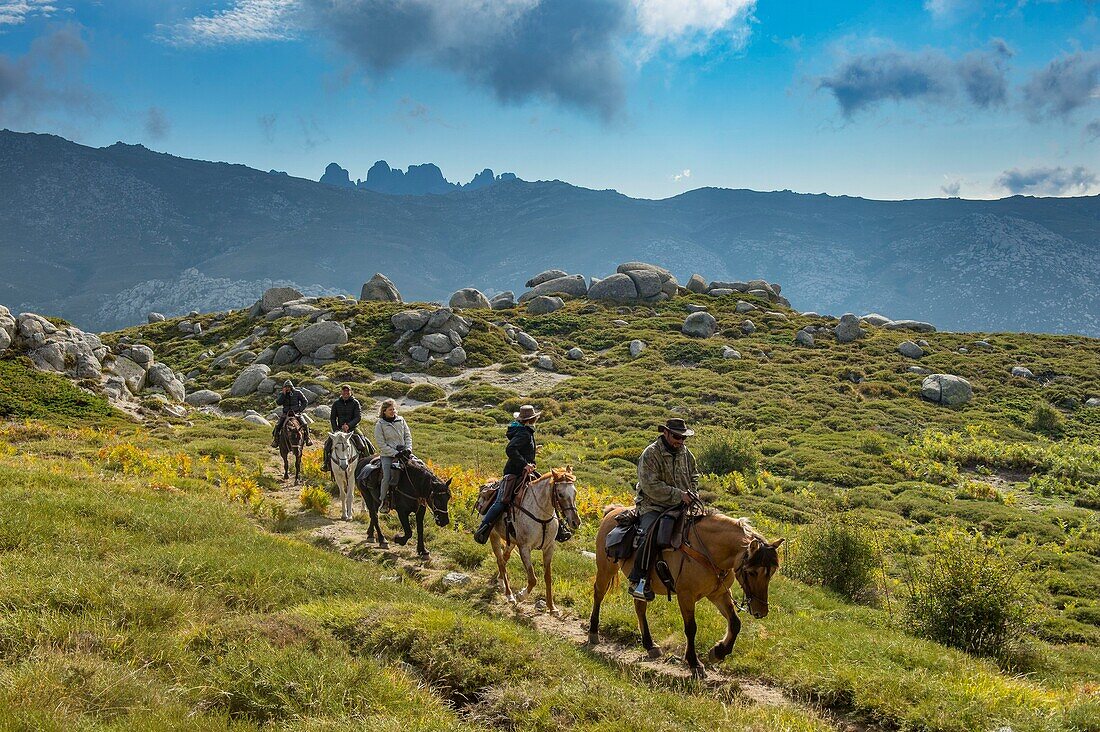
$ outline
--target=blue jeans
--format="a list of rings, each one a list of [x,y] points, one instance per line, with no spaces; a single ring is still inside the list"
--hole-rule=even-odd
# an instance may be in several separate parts
[[[383,502],[386,498],[390,485],[393,472],[392,465],[395,458],[393,457],[382,456],[381,461],[382,477],[380,485],[380,498]]]

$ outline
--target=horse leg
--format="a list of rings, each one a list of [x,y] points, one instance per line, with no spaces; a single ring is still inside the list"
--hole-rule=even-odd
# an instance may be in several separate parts
[[[517,595],[517,602],[523,602],[528,597],[537,584],[536,576],[534,571],[531,553],[532,551],[530,547],[522,546],[518,549],[523,565],[527,573],[527,578],[528,582],[526,588],[520,591]]]
[[[402,535],[394,536],[393,541],[399,545],[404,546],[407,544],[412,535],[412,529],[410,523],[410,514],[399,510],[398,513],[399,520],[403,531]]]
[[[282,448],[280,450],[281,457],[284,465],[284,474],[283,479],[286,480],[289,478],[289,464],[288,457],[289,453]]]
[[[598,631],[602,601],[609,589],[618,571],[618,567],[609,560],[605,551],[601,550],[598,555],[597,562],[597,572],[593,587],[593,604],[589,622],[588,644],[596,646],[599,642]]]
[[[300,445],[299,448],[295,450],[295,469],[294,484],[298,485],[300,481],[300,477],[302,454]]]
[[[547,611],[555,617],[561,617],[562,613],[554,604],[552,584],[552,558],[554,551],[554,543],[551,543],[550,547],[542,551],[544,581]]]
[[[685,660],[691,671],[692,677],[696,679],[704,679],[706,675],[705,668],[698,658],[695,645],[697,626],[695,618],[695,599],[686,593],[677,595],[684,626],[684,630],[687,642],[687,649],[685,655]]]
[[[721,662],[731,652],[741,627],[741,622],[737,614],[730,590],[726,589],[712,594],[707,598],[712,602],[727,621],[727,630],[725,636],[711,649],[707,661],[713,664]]]
[[[634,607],[638,622],[643,647],[647,652],[648,656],[652,659],[660,658],[663,654],[662,649],[653,643],[647,615],[648,603],[642,600],[634,599]]]
[[[427,559],[430,555],[424,543],[424,525],[425,509],[422,505],[417,508],[415,515],[416,519],[417,549],[418,556],[423,559]]]
[[[497,582],[507,601],[512,604],[516,604],[516,599],[511,590],[507,572],[507,555],[501,545],[501,541],[495,533],[490,533],[490,542],[498,567],[498,575]]]

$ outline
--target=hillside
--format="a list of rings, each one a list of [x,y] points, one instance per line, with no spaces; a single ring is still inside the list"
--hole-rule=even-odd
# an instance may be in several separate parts
[[[260,726],[449,729],[759,729],[1096,730],[1100,712],[1100,406],[1100,340],[1077,336],[920,332],[862,323],[862,337],[840,343],[836,319],[799,314],[760,291],[730,297],[685,292],[646,304],[567,299],[553,312],[533,315],[526,306],[442,313],[461,329],[465,363],[416,365],[400,325],[437,306],[324,298],[270,305],[268,315],[240,311],[167,320],[102,335],[105,350],[149,348],[186,382],[191,411],[181,418],[150,400],[145,427],[108,417],[106,403],[8,358],[0,391],[0,477],[8,488],[0,496],[0,724],[35,728]],[[636,665],[634,610],[620,589],[605,604],[603,633],[628,650],[609,663],[548,632],[534,609],[512,615],[484,583],[494,562],[469,536],[476,487],[499,469],[509,413],[527,401],[544,410],[539,465],[575,465],[583,528],[555,557],[556,593],[574,630],[590,610],[594,527],[605,503],[629,499],[638,454],[668,414],[682,414],[701,434],[691,442],[704,470],[703,494],[711,504],[789,542],[765,620],[748,619],[732,654],[717,670],[731,680],[708,687],[667,679],[661,667],[678,668],[684,640],[674,603],[651,606],[654,635],[673,658],[646,671]],[[371,422],[379,399],[396,396],[413,429],[417,453],[455,480],[451,528],[429,528],[430,563],[415,565],[407,550],[379,551],[361,540],[363,524],[339,522],[297,503],[297,489],[271,477],[267,428],[229,417],[273,407],[269,388],[291,377],[311,393],[319,431],[336,383],[352,383]],[[1011,609],[1011,636],[993,652],[969,654],[935,640],[911,616],[929,566],[985,579],[956,593],[984,604],[984,614]],[[922,399],[920,370],[962,376],[974,388],[971,400],[950,408]],[[311,320],[348,335],[328,359],[303,345]],[[857,592],[840,592],[812,560],[814,547],[824,547],[846,577],[863,577]],[[681,333],[689,310],[705,310],[716,322],[706,338]],[[717,612],[700,606],[700,641],[704,648],[721,634]],[[326,484],[317,467],[319,447],[307,454],[306,487]],[[305,353],[278,367],[261,363],[293,343]],[[926,341],[919,359],[898,353],[902,341]],[[746,690],[754,684],[773,690],[776,706]],[[989,581],[1004,579],[1005,596],[982,595]],[[64,408],[64,426],[33,421]],[[474,580],[447,585],[449,571]],[[813,346],[794,343],[810,327]],[[252,368],[266,379],[241,378]]]
[[[504,180],[483,188],[432,196],[401,196],[346,189],[234,165],[189,160],[122,143],[98,150],[51,136],[2,132],[0,136],[0,267],[0,300],[13,308],[55,313],[89,330],[139,323],[150,309],[172,315],[242,306],[271,284],[295,284],[307,294],[356,293],[375,270],[387,272],[408,299],[439,301],[460,287],[475,286],[490,292],[518,288],[531,271],[555,266],[601,278],[619,261],[642,258],[670,267],[683,282],[695,270],[718,279],[759,278],[786,283],[788,297],[800,309],[821,312],[882,312],[892,317],[931,320],[948,330],[1023,331],[1100,335],[1100,251],[1097,238],[1100,205],[1096,198],[1049,199],[1016,197],[995,201],[933,200],[891,202],[784,192],[702,189],[661,201],[631,199],[612,191],[593,191],[558,182]]]

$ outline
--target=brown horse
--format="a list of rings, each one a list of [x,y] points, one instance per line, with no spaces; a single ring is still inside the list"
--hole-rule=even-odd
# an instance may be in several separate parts
[[[288,455],[293,454],[295,458],[295,466],[294,483],[298,485],[301,468],[301,463],[305,440],[305,429],[301,418],[298,414],[292,413],[287,415],[279,432],[277,443],[284,466],[284,480],[289,479],[289,468]]]
[[[696,624],[695,605],[704,597],[712,602],[727,621],[726,635],[710,651],[708,662],[719,663],[731,652],[741,625],[730,589],[736,579],[746,596],[748,609],[755,618],[764,618],[768,612],[768,591],[770,579],[779,567],[777,550],[785,539],[769,542],[750,526],[747,519],[734,519],[719,513],[710,513],[698,518],[690,528],[681,549],[663,549],[661,556],[670,569],[687,639],[686,661],[695,678],[705,678],[705,668],[698,658],[695,647]],[[605,545],[607,534],[617,525],[616,516],[626,509],[620,505],[607,508],[596,539],[597,573],[594,585],[593,607],[589,623],[589,644],[596,645],[599,641],[598,629],[601,603],[620,570],[627,576],[633,565],[633,556],[619,563],[608,557]],[[647,602],[635,600],[635,608],[644,647],[652,658],[661,656],[661,649],[653,643],[646,615]],[[658,597],[669,591],[652,570],[648,583]]]

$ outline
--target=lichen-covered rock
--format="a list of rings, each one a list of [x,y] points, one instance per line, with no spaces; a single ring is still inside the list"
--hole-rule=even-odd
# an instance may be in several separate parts
[[[491,304],[487,297],[479,290],[475,288],[463,288],[452,294],[449,300],[449,305],[452,308],[465,309],[491,309]]]
[[[447,335],[440,333],[431,333],[420,338],[420,345],[432,352],[437,353],[448,353],[454,346]]]
[[[574,347],[567,350],[566,357],[571,360],[581,360],[584,358],[584,354],[583,350],[578,347]]]
[[[636,358],[647,348],[647,344],[639,339],[635,339],[630,342],[628,348],[631,357]]]
[[[958,406],[966,403],[973,397],[973,390],[971,384],[964,378],[948,374],[931,374],[922,381],[921,394],[927,400],[946,406]]]
[[[907,340],[898,345],[897,351],[902,355],[909,358],[922,358],[925,354],[924,350],[918,345],[912,341]]]
[[[717,329],[717,321],[709,312],[696,312],[688,315],[683,322],[681,330],[684,334],[694,337],[707,338],[713,336]]]
[[[707,282],[698,274],[692,274],[685,287],[690,291],[698,294],[705,293],[707,289]]]
[[[261,364],[252,364],[244,369],[234,381],[230,389],[230,394],[235,397],[244,396],[254,393],[261,381],[268,377],[270,373],[270,369],[267,365]]]
[[[342,345],[348,342],[348,333],[341,323],[333,321],[323,321],[308,326],[292,336],[293,343],[300,353],[311,354],[321,347],[328,344]]]
[[[184,384],[166,364],[160,363],[155,363],[147,370],[147,378],[148,382],[163,389],[170,399],[176,402],[184,401],[186,394]]]
[[[557,269],[550,269],[539,273],[526,282],[525,286],[529,288],[533,288],[546,282],[568,276],[568,273],[563,270]]]
[[[373,277],[363,285],[360,296],[360,300],[372,301],[402,302],[401,296],[394,283],[381,273],[375,273]]]
[[[218,392],[207,389],[203,389],[187,394],[183,400],[188,404],[194,406],[208,406],[216,404],[220,402],[222,398]]]
[[[496,295],[490,299],[490,307],[494,310],[501,310],[508,309],[515,306],[515,294],[511,291],[506,291]]]
[[[292,344],[284,344],[278,348],[271,365],[277,366],[288,365],[297,361],[302,355],[300,351]]]
[[[894,320],[882,326],[888,330],[907,330],[924,333],[936,332],[935,326],[927,322],[912,320]]]
[[[147,322],[150,323],[161,322],[166,319],[164,315],[160,313],[156,312],[149,312],[147,315]]]
[[[845,343],[855,341],[863,335],[859,320],[853,313],[845,313],[840,319],[834,330],[834,334],[838,342]]]
[[[803,328],[797,332],[794,340],[795,344],[808,347],[814,347],[814,338],[812,334]]]
[[[124,356],[116,356],[109,368],[110,372],[122,379],[131,394],[137,394],[145,387],[146,379],[146,370],[134,361]],[[63,368],[58,370],[63,372]]]
[[[727,359],[739,360],[743,357],[740,352],[733,348],[728,346],[724,346],[722,350],[722,358]]]
[[[868,313],[861,317],[860,320],[877,327],[881,327],[893,321],[889,318],[877,313]]]
[[[455,347],[443,357],[444,362],[455,367],[463,365],[467,359],[467,354],[463,347]]]
[[[663,281],[659,272],[651,269],[636,269],[624,273],[632,280],[636,288],[638,297],[643,299],[652,297],[663,291],[662,288]]]
[[[297,290],[291,287],[273,287],[266,290],[260,298],[260,311],[265,314],[274,311],[285,303],[302,298],[303,294]]]
[[[588,285],[583,275],[570,275],[546,281],[526,292],[518,299],[521,304],[541,295],[565,295],[573,297],[585,297],[589,291]]]
[[[638,299],[638,291],[633,279],[629,275],[618,273],[601,280],[589,289],[587,295],[590,300],[611,301],[629,301]]]
[[[564,302],[561,297],[541,295],[531,299],[528,303],[527,308],[528,313],[535,315],[548,314],[556,311],[564,307]]]
[[[547,355],[540,355],[537,360],[536,363],[537,368],[548,371],[554,371],[554,364],[552,358]]]
[[[516,340],[519,345],[525,349],[532,352],[538,350],[539,346],[537,340],[525,332],[519,331],[516,335]]]
[[[757,329],[755,325],[752,320],[746,319],[741,323],[740,329],[744,335],[750,335],[756,332]]]
[[[1034,373],[1028,368],[1020,366],[1014,366],[1011,370],[1011,375],[1014,377],[1032,380],[1036,379]]]

